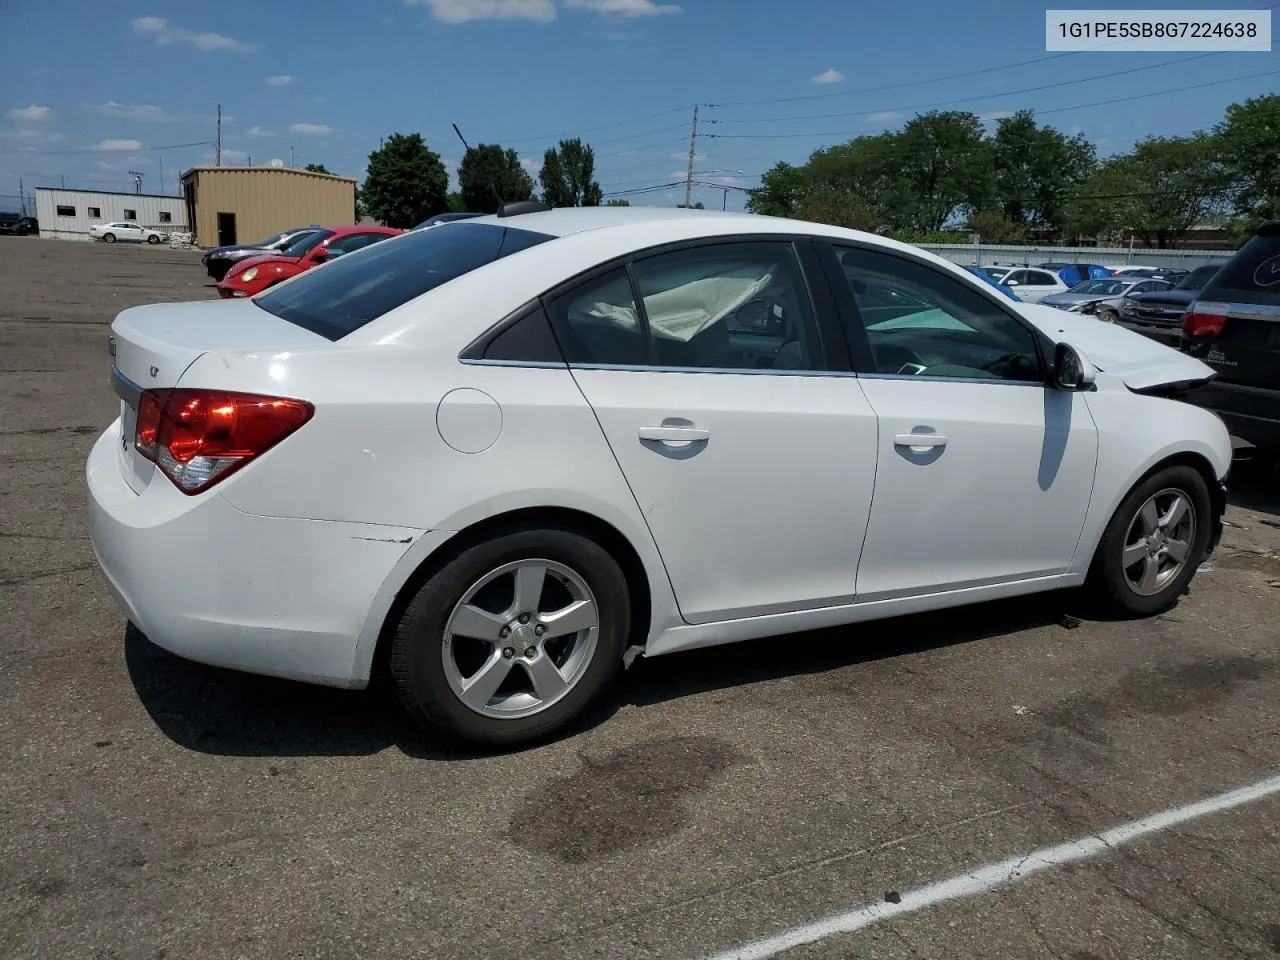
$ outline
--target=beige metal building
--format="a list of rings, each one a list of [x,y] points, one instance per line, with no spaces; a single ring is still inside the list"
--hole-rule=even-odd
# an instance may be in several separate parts
[[[354,179],[284,167],[258,166],[196,166],[182,174],[188,222],[195,233],[197,246],[207,247],[256,242],[287,229],[312,224],[334,227],[353,224],[356,184]]]

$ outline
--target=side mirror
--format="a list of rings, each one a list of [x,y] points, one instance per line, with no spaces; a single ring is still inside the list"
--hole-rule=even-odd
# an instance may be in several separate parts
[[[1019,282],[1011,280],[1005,282],[1005,285],[1012,288],[1019,286]]]
[[[1096,378],[1096,370],[1090,361],[1074,347],[1066,343],[1058,343],[1055,349],[1054,362],[1054,379],[1056,386],[1062,389],[1076,391],[1085,391],[1092,387]]]

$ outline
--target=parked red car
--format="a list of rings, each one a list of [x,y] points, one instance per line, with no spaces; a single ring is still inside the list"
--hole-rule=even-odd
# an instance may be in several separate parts
[[[377,226],[351,226],[312,232],[276,253],[244,259],[234,264],[217,286],[220,296],[224,298],[239,298],[250,297],[273,285],[336,257],[403,233],[399,229]]]

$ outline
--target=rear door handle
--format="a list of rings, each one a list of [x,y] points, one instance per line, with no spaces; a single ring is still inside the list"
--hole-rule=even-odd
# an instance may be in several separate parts
[[[895,437],[895,446],[918,448],[931,448],[945,446],[949,440],[946,436],[938,434],[900,434]]]
[[[709,440],[709,430],[685,427],[659,426],[646,426],[639,429],[638,435],[641,440],[665,442],[705,442]]]

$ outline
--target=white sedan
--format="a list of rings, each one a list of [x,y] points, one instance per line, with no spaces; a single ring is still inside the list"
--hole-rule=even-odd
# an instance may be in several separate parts
[[[135,222],[129,221],[122,221],[91,225],[89,229],[90,238],[108,243],[123,242],[131,242],[148,243],[154,245],[163,241],[165,235],[159,231],[149,228],[145,228]]]
[[[1037,303],[1046,297],[1066,292],[1070,288],[1055,271],[1038,268],[1014,268],[1003,275],[1000,282],[1014,290],[1021,301],[1029,303]]]
[[[527,742],[568,725],[633,658],[1087,584],[1122,613],[1150,616],[1173,605],[1218,539],[1232,448],[1216,415],[1166,396],[1164,390],[1212,377],[1206,365],[1122,328],[1045,307],[1017,304],[944,259],[880,237],[796,220],[638,208],[537,209],[537,205],[397,236],[248,299],[131,307],[111,327],[120,415],[94,445],[87,466],[93,550],[124,612],[154,643],[199,662],[355,689],[386,669],[410,713],[451,735],[490,745]]]

